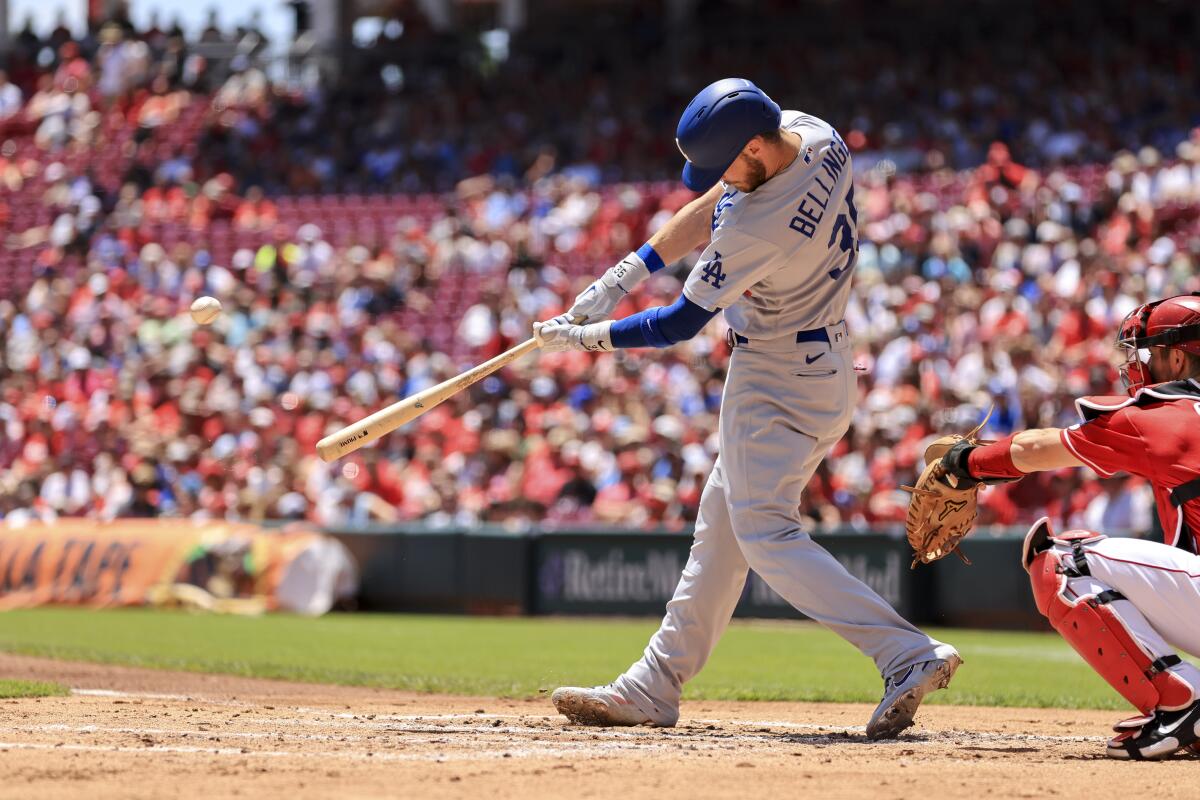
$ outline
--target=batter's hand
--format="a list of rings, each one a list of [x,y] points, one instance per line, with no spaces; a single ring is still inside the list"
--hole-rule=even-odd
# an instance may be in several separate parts
[[[552,319],[551,322],[584,324],[597,322],[607,319],[618,304],[638,283],[650,274],[642,258],[636,252],[632,252],[608,270],[576,297],[573,304],[567,312]]]
[[[533,334],[542,350],[549,352],[559,352],[573,350],[595,352],[609,352],[613,350],[610,333],[612,322],[608,321],[586,325],[578,325],[562,322],[557,317],[547,321],[533,323]]]

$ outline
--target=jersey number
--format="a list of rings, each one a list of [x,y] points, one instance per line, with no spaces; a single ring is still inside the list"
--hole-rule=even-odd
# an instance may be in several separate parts
[[[832,230],[828,245],[831,249],[837,243],[842,253],[847,254],[847,260],[842,266],[829,271],[829,275],[832,280],[837,280],[852,269],[856,261],[858,249],[857,234],[857,212],[853,198],[852,186],[846,197],[844,213],[839,213]]]
[[[718,252],[714,251],[713,259],[702,268],[702,280],[706,283],[710,284],[714,289],[719,289],[723,281],[727,279],[727,274],[722,271],[722,255]]]

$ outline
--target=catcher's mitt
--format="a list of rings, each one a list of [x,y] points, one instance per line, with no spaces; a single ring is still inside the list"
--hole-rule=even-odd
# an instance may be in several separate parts
[[[918,563],[928,564],[954,552],[967,564],[971,563],[957,548],[962,539],[969,534],[977,515],[977,502],[981,481],[973,481],[969,484],[949,474],[942,457],[961,441],[968,447],[992,443],[976,438],[990,417],[990,411],[982,423],[965,435],[952,435],[940,437],[927,447],[924,454],[926,466],[913,487],[900,487],[912,493],[906,519],[906,536],[915,553],[910,568],[915,568]]]

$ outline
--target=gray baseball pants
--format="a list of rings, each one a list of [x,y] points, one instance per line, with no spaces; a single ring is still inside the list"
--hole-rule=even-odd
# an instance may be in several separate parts
[[[954,649],[930,637],[902,618],[884,599],[850,573],[804,531],[799,514],[801,494],[822,458],[848,430],[858,392],[845,323],[827,327],[830,342],[797,343],[794,338],[752,341],[734,348],[723,395],[719,426],[720,454],[703,492],[690,556],[661,624],[640,658],[613,684],[657,724],[672,725],[677,719],[682,686],[700,671],[727,626],[745,584],[748,569],[753,569],[774,591],[808,617],[833,630],[873,660],[883,676],[911,665],[953,653]]]

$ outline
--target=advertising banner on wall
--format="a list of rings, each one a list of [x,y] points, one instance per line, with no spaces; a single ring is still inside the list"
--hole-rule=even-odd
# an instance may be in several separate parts
[[[638,534],[585,535],[587,534],[542,534],[535,545],[534,606],[535,613],[640,615],[659,614],[672,595],[686,561],[691,539],[674,535]],[[882,535],[821,536],[820,543],[850,572],[879,593],[902,614],[909,615],[913,609],[919,575],[910,570],[906,544]],[[757,575],[751,572],[735,614],[740,616],[802,618],[792,605],[777,594]]]
[[[253,524],[212,521],[121,519],[110,521],[64,518],[52,522],[0,527],[0,609],[56,604],[101,606],[168,605],[243,613],[277,610],[308,614],[325,614],[338,600],[357,594],[357,569],[345,547],[332,538],[307,528],[271,530]]]

